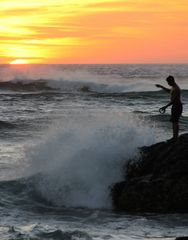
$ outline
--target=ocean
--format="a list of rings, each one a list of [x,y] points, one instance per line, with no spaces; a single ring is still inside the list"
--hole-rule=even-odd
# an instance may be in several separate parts
[[[167,214],[141,213],[133,214],[113,211],[110,190],[114,183],[123,180],[126,162],[135,157],[139,157],[139,147],[146,146],[168,139],[172,134],[170,119],[170,107],[165,114],[160,114],[158,110],[169,102],[169,95],[163,91],[155,87],[156,83],[167,86],[165,79],[169,75],[173,75],[182,90],[183,114],[180,121],[180,133],[185,133],[188,128],[188,65],[128,65],[0,65],[0,110],[1,114],[0,123],[0,240],[40,240],[44,239],[67,240],[89,240],[172,239],[178,236],[188,235],[188,214]]]

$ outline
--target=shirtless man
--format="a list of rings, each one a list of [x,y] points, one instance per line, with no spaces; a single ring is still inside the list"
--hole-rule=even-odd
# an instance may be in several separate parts
[[[169,89],[161,85],[157,84],[156,83],[156,87],[161,88],[167,92],[170,93],[170,102],[166,105],[161,108],[160,107],[160,112],[165,112],[166,108],[170,106],[172,106],[171,111],[171,116],[170,121],[172,122],[173,136],[172,141],[176,141],[178,137],[179,133],[179,119],[182,113],[183,107],[182,109],[181,96],[181,91],[179,87],[176,83],[173,76],[168,76],[166,80],[169,86],[171,86],[171,89]]]

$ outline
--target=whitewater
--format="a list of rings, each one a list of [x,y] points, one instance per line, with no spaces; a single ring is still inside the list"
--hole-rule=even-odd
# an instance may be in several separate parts
[[[174,214],[160,215],[147,213],[134,215],[115,212],[112,205],[111,189],[116,182],[122,181],[126,172],[126,163],[131,159],[139,159],[139,147],[146,146],[171,137],[170,109],[163,115],[157,110],[168,103],[169,95],[155,87],[156,83],[166,85],[165,78],[169,75],[173,75],[182,90],[182,98],[184,109],[180,124],[181,133],[187,132],[188,122],[188,109],[187,105],[188,95],[188,65],[173,65],[0,65],[0,109],[1,113],[0,128],[0,239],[127,239],[173,239],[177,236],[188,235],[188,219],[186,214]]]

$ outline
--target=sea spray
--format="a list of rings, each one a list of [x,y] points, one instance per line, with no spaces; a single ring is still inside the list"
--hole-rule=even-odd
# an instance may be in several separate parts
[[[157,83],[164,83],[164,80],[168,74],[174,75],[177,81],[181,85],[182,89],[188,89],[187,82],[187,78],[188,74],[186,65],[182,65],[178,66],[178,70],[174,69],[173,65],[153,65],[152,67],[149,65],[116,65],[112,68],[108,65],[52,65],[38,64],[32,65],[26,64],[28,65],[0,65],[0,82],[11,82],[15,83],[20,82],[24,84],[35,82],[39,80],[45,80],[48,87],[70,92],[82,89],[86,86],[91,91],[102,93],[117,93],[136,92],[159,91],[153,86]]]
[[[0,78],[1,82],[8,82],[14,84],[10,90],[18,89],[18,84],[28,85],[28,89],[25,86],[24,90],[42,90],[40,83],[37,89],[37,83],[42,81],[46,84],[43,85],[52,89],[59,90],[66,92],[73,92],[77,91],[88,88],[87,89],[92,92],[105,93],[120,93],[146,91],[156,91],[156,88],[154,87],[155,79],[153,80],[145,78],[143,80],[142,76],[132,78],[126,74],[125,76],[118,71],[113,75],[107,72],[103,73],[99,71],[95,71],[74,65],[68,69],[66,65],[26,65],[23,67],[10,65],[5,67],[1,69],[0,74]],[[31,88],[32,83],[35,87]]]
[[[30,174],[39,173],[39,176],[34,183],[36,192],[42,196],[46,200],[54,205],[70,207],[105,208],[111,208],[110,188],[116,182],[121,181],[124,173],[123,171],[126,161],[134,157],[138,154],[137,147],[153,143],[155,140],[155,131],[141,121],[128,114],[119,115],[116,111],[109,113],[102,113],[88,116],[84,115],[73,119],[64,119],[53,127],[45,137],[28,151],[26,155],[30,165],[29,170]]]

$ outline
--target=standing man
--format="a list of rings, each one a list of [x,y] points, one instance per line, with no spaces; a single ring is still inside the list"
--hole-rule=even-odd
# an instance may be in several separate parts
[[[171,111],[171,116],[170,121],[172,122],[173,136],[172,141],[176,141],[178,137],[179,133],[179,119],[182,113],[183,107],[182,109],[181,96],[181,91],[179,87],[176,83],[173,76],[168,76],[166,79],[167,82],[170,87],[171,85],[171,89],[169,89],[161,85],[157,84],[156,83],[156,87],[161,88],[167,92],[170,93],[170,102],[166,105],[161,108],[160,109],[161,112],[165,112],[166,108],[170,106],[172,106]]]

